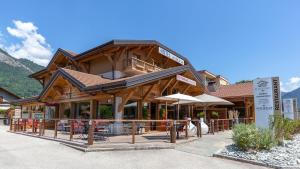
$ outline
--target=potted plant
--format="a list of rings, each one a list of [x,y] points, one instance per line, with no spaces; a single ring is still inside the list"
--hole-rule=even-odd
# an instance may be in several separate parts
[[[143,107],[143,119],[146,120],[148,119],[148,111],[147,107]]]
[[[163,119],[165,115],[165,109],[163,108],[161,108],[159,112],[160,118],[161,119]]]
[[[211,114],[213,119],[218,119],[219,117],[219,113],[217,112],[212,112],[212,114]]]
[[[205,113],[203,112],[199,112],[198,111],[197,116],[199,119],[203,119],[205,115]]]
[[[200,120],[199,122],[201,125],[201,132],[204,134],[208,133],[208,127],[206,123],[204,121],[205,116],[205,112],[199,112],[198,111],[197,116]]]

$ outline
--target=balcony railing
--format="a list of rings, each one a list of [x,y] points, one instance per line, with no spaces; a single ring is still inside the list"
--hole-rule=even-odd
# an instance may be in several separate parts
[[[136,70],[144,72],[153,72],[162,70],[163,69],[157,66],[153,63],[149,63],[145,61],[138,59],[134,57],[132,57],[132,58],[128,60],[128,69],[130,66],[131,70]]]

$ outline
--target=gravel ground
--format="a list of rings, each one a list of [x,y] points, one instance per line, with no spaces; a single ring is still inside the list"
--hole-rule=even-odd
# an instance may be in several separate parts
[[[265,150],[257,152],[247,152],[239,150],[235,145],[230,145],[225,148],[221,153],[223,155],[240,158],[250,160],[261,162],[271,165],[281,167],[291,167],[300,168],[300,135],[296,135],[293,140],[289,141],[285,141],[283,146],[274,147],[269,151]]]
[[[62,145],[57,142],[40,139],[6,132],[6,128],[0,127],[0,169],[100,169],[153,169],[166,169],[170,168],[175,169],[219,169],[223,168],[234,169],[263,169],[263,167],[227,160],[210,157],[189,152],[188,150],[184,152],[176,150],[157,150],[135,151],[122,151],[100,152],[96,152],[84,153]],[[202,149],[194,150],[192,151],[203,151]],[[207,142],[213,142],[209,138]],[[205,142],[205,137],[203,137],[203,142]],[[216,142],[211,144],[217,144],[218,138]]]

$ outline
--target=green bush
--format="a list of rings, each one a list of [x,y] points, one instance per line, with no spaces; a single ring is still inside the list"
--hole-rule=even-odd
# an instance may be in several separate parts
[[[7,110],[3,109],[0,109],[0,114],[5,114]]]
[[[217,112],[212,112],[212,118],[217,119],[219,117],[219,113]]]
[[[272,148],[272,147],[276,145],[276,141],[274,137],[273,132],[269,129],[259,129],[258,136],[258,149],[263,149],[268,150]]]
[[[246,125],[248,124],[239,124],[234,127],[233,132],[233,140],[236,145],[240,148],[244,150],[257,150],[268,149],[272,148],[275,144],[275,140],[271,130],[267,129],[261,129],[257,128],[254,124]]]
[[[296,120],[292,120],[290,119],[284,118],[280,115],[275,115],[270,118],[270,128],[274,129],[275,137],[275,138],[278,143],[278,144],[282,144],[284,138],[289,140],[293,138],[293,134],[297,133],[299,131],[300,126],[300,122]]]
[[[198,118],[204,118],[205,114],[204,112],[198,112],[197,115]]]
[[[252,123],[252,125],[239,124],[235,126],[233,130],[233,140],[236,145],[240,148],[244,150],[252,149],[256,149],[256,145],[255,143],[258,137],[258,132],[256,127]]]

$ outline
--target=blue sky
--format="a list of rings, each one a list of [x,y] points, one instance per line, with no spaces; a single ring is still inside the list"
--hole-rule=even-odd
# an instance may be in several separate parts
[[[259,77],[274,76],[280,76],[284,90],[291,90],[300,86],[300,1],[294,0],[283,1],[279,0],[230,0],[208,1],[193,0],[189,1],[164,0],[154,0],[148,1],[144,0],[110,1],[57,1],[15,1],[1,1],[0,20],[0,47],[4,48],[17,57],[25,57],[40,63],[45,63],[59,47],[71,50],[79,53],[112,39],[153,39],[159,41],[190,59],[194,66],[198,69],[205,69],[228,78],[232,82]]]

